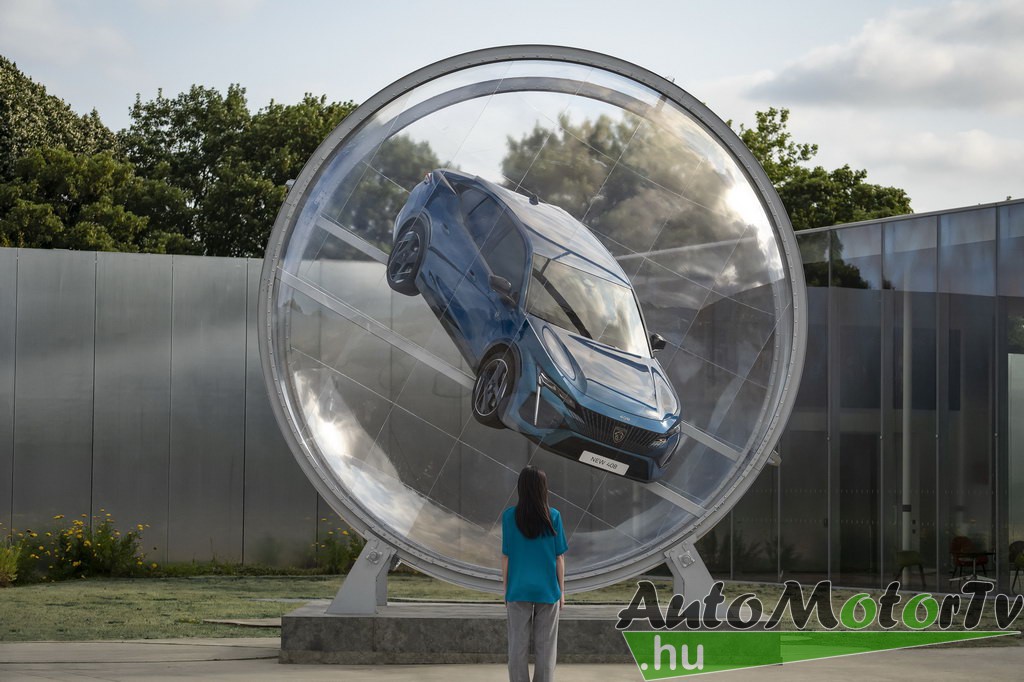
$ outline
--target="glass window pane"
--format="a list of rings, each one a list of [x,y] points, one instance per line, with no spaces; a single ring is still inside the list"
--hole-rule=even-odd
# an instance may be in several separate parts
[[[935,216],[902,220],[883,225],[884,241],[884,280],[886,288],[915,291],[930,292],[935,291],[936,281],[936,254],[937,220]]]
[[[999,209],[999,294],[1005,296],[1024,296],[1024,276],[1022,276],[1022,266],[1024,266],[1024,204],[1009,205]]]
[[[946,293],[969,294],[992,296],[995,292],[995,248],[996,212],[994,208],[987,208],[941,215],[939,223],[939,291]]]
[[[881,327],[881,230],[878,224],[835,231],[832,247],[831,298],[833,308],[831,318],[834,334],[830,335],[833,379],[837,382],[832,389],[834,428],[839,429],[832,441],[838,441],[838,461],[833,460],[831,473],[832,515],[830,525],[832,536],[832,579],[843,585],[877,586],[880,582],[880,530],[879,519],[880,471]]]

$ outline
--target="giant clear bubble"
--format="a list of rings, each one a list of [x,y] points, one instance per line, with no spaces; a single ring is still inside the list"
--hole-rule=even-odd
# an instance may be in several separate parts
[[[798,253],[788,220],[763,172],[729,128],[685,92],[647,71],[606,56],[562,48],[497,48],[441,61],[394,83],[351,114],[315,153],[289,193],[268,246],[261,292],[262,356],[275,410],[299,463],[327,501],[354,526],[393,545],[402,559],[427,573],[468,586],[500,592],[500,514],[515,501],[517,473],[528,463],[542,467],[568,534],[567,589],[575,591],[604,585],[653,567],[675,543],[705,533],[741,496],[768,458],[791,409],[805,344],[804,293]]]

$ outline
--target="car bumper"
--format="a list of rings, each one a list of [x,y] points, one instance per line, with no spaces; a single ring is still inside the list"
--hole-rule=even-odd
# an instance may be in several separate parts
[[[649,482],[659,479],[668,465],[680,439],[678,434],[667,436],[664,445],[644,446],[642,438],[636,439],[633,433],[643,431],[638,428],[623,437],[622,446],[594,437],[597,427],[578,412],[572,412],[544,388],[538,404],[536,393],[531,394],[521,405],[519,410],[511,411],[512,427],[548,451],[633,480]],[[618,465],[625,465],[625,471]]]

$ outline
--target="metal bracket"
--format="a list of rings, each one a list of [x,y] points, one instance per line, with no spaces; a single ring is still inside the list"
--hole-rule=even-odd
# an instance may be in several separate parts
[[[363,549],[347,575],[332,602],[325,612],[334,615],[375,615],[379,606],[387,605],[387,575],[397,562],[397,556],[394,548],[375,537],[368,535]]]
[[[666,562],[673,577],[673,593],[684,595],[687,601],[700,600],[709,594],[715,582],[691,540],[687,539],[665,552]],[[725,604],[720,604],[717,610],[719,619],[725,618]]]

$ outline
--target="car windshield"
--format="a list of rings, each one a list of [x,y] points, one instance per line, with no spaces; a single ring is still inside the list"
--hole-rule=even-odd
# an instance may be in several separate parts
[[[541,256],[534,256],[526,306],[528,313],[572,332],[635,355],[650,357],[649,348],[641,316],[632,290],[581,270]]]

